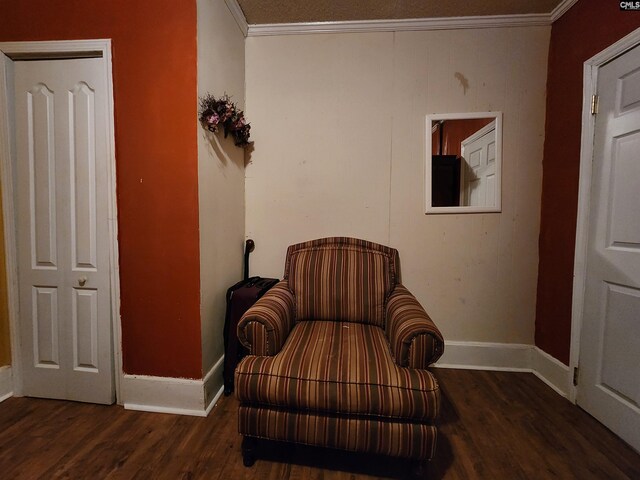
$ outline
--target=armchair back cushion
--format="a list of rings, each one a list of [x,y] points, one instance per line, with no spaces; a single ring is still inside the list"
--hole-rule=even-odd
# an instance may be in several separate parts
[[[385,327],[385,310],[386,300],[399,280],[399,259],[397,250],[362,240],[344,237],[331,237],[293,245],[288,248],[285,269],[285,279],[295,298],[295,321],[324,320],[364,323]]]

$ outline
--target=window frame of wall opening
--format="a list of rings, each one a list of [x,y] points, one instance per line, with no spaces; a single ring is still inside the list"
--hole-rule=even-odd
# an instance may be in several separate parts
[[[424,202],[425,210],[425,214],[449,214],[472,213],[500,213],[502,209],[502,130],[502,119],[503,115],[501,111],[494,111],[492,112],[441,113],[435,113],[427,114],[425,118],[425,159],[424,163],[425,193]],[[447,120],[455,120],[482,119],[483,118],[490,118],[494,119],[496,126],[495,130],[496,134],[496,173],[498,177],[495,188],[496,200],[494,206],[445,206],[435,207],[431,205],[432,201],[432,126],[434,121]]]

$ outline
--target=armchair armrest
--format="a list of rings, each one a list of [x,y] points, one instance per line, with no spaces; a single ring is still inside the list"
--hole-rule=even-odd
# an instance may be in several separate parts
[[[394,358],[397,364],[402,367],[419,368],[423,369],[438,359],[444,351],[444,340],[439,330],[414,296],[402,285],[398,283],[388,300],[386,310],[386,331]]]
[[[237,334],[240,341],[249,351],[250,355],[270,356],[274,355],[280,351],[293,325],[294,297],[287,287],[287,280],[282,280],[266,293],[251,307],[247,310],[238,323]]]

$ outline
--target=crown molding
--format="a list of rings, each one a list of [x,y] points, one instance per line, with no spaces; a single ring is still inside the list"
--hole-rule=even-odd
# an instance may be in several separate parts
[[[249,28],[246,18],[237,0],[225,0],[225,3],[233,16],[238,26],[245,37],[247,37]]]
[[[438,30],[519,27],[524,26],[547,26],[551,25],[550,14],[525,14],[521,15],[454,17],[411,19],[379,20],[349,21],[270,24],[251,24],[248,28],[248,36],[290,35],[299,34],[338,33],[379,32],[404,31],[415,31]]]
[[[417,31],[516,27],[535,26],[549,26],[565,14],[579,0],[564,0],[549,14],[532,14],[481,16],[451,17],[412,19],[378,20],[344,21],[261,24],[248,24],[245,16],[237,0],[224,0],[244,36],[262,36],[331,33],[387,32],[394,31]]]
[[[552,23],[559,19],[563,15],[575,4],[576,4],[578,0],[563,0],[550,14],[550,19]]]

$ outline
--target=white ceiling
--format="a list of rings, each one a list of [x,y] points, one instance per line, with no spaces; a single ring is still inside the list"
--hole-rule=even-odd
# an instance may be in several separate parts
[[[550,14],[563,0],[313,0],[309,1],[287,0],[237,0],[249,25],[261,24],[294,23],[365,20],[430,18],[503,15]]]

